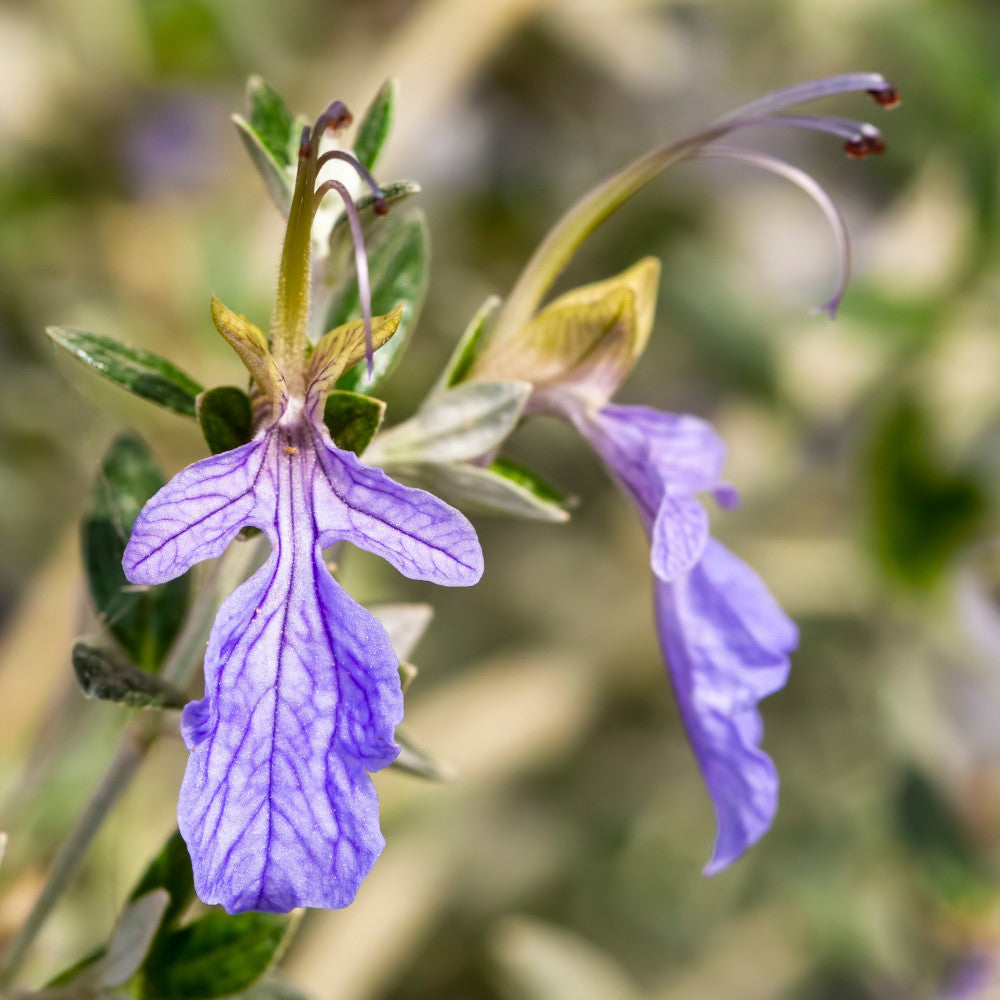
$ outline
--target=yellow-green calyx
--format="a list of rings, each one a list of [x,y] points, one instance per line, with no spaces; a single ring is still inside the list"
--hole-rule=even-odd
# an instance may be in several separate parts
[[[595,405],[603,405],[629,373],[644,350],[652,328],[661,263],[652,257],[643,259],[616,277],[577,288],[555,299],[511,336],[488,342],[474,364],[469,377],[480,379],[506,379],[529,381],[538,388],[552,387],[574,391]]]

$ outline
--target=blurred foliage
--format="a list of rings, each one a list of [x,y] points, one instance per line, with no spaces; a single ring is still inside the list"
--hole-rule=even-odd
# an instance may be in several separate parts
[[[999,23],[990,0],[866,0],[828,6],[800,0],[289,0],[282,4],[217,0],[14,0],[0,7],[0,606],[6,632],[0,650],[0,761],[12,847],[0,873],[0,936],[19,925],[57,846],[106,759],[109,710],[71,690],[71,640],[93,626],[73,538],[108,442],[135,426],[168,472],[206,453],[195,423],[142,404],[48,348],[46,324],[81,325],[171,360],[206,386],[239,383],[243,373],[209,324],[212,291],[266,329],[282,225],[229,122],[251,73],[261,73],[295,108],[315,114],[334,96],[361,112],[388,76],[401,78],[396,120],[377,173],[418,178],[435,250],[426,302],[405,357],[384,384],[390,426],[410,415],[485,297],[506,291],[539,238],[575,196],[641,151],[761,91],[823,73],[876,68],[899,84],[905,104],[889,117],[864,104],[834,112],[874,116],[887,135],[886,157],[846,163],[823,137],[761,134],[752,141],[809,168],[843,205],[855,239],[856,274],[835,325],[807,313],[826,293],[832,254],[817,214],[795,191],[731,165],[683,165],[639,196],[587,243],[561,287],[610,276],[648,253],[664,261],[657,328],[626,398],[713,419],[731,447],[727,475],[745,498],[741,511],[714,517],[713,530],[757,567],[804,630],[788,689],[764,704],[768,748],[783,775],[782,807],[773,832],[729,873],[703,881],[713,819],[665,686],[649,613],[648,554],[633,516],[568,429],[533,422],[515,438],[514,457],[579,501],[567,526],[480,519],[488,575],[476,591],[435,594],[437,617],[418,654],[422,672],[408,693],[408,731],[459,776],[441,787],[390,774],[379,778],[389,848],[349,911],[309,914],[282,967],[307,994],[339,1000],[558,1000],[579,982],[656,1000],[870,1000],[938,996],[953,965],[997,950],[1000,819],[1000,632],[996,588],[980,583],[970,604],[970,544],[995,537],[1000,468]],[[179,740],[155,756],[99,840],[86,871],[41,938],[30,973],[38,983],[109,938],[130,886],[170,830],[184,752]],[[344,578],[357,599],[423,600],[428,592],[352,551]],[[46,794],[28,794],[35,766],[51,774]]]

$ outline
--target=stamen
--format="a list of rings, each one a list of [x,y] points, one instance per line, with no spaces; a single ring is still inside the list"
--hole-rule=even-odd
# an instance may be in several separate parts
[[[331,103],[319,117],[316,122],[312,138],[312,149],[314,153],[318,153],[319,143],[322,137],[327,131],[336,132],[352,123],[353,117],[346,105],[338,100]]]
[[[770,115],[768,116],[741,118],[733,122],[731,130],[748,126],[761,127],[776,126],[790,127],[821,132],[839,137],[845,140],[845,152],[853,158],[862,158],[870,154],[880,154],[886,151],[886,145],[878,128],[869,123],[848,119],[825,116],[795,115]]]
[[[780,111],[807,101],[850,92],[863,91],[873,96],[883,107],[890,108],[896,106],[901,99],[897,91],[880,73],[856,73],[827,77],[775,90],[714,120],[720,123],[746,117],[754,117]]]
[[[326,163],[336,160],[348,163],[368,186],[373,196],[372,207],[377,215],[386,215],[388,208],[384,192],[374,179],[372,175],[356,157],[346,151],[338,150],[333,150],[323,154],[319,159],[317,166],[318,172]]]
[[[298,155],[300,160],[309,158],[311,150],[311,143],[310,139],[311,131],[309,126],[305,125],[302,130]]]
[[[833,296],[824,304],[816,308],[815,312],[825,312],[833,319],[845,291],[850,274],[851,260],[849,236],[845,220],[828,193],[813,177],[801,169],[782,160],[762,153],[737,147],[719,146],[709,146],[691,153],[690,158],[720,158],[748,163],[787,179],[804,191],[823,212],[831,228],[836,242],[838,255],[838,274]]]
[[[340,181],[329,180],[322,183],[315,191],[313,203],[314,213],[327,192],[336,191],[343,201],[346,216],[350,226],[355,255],[355,260],[359,297],[363,314],[367,368],[367,372],[369,379],[373,372],[373,354],[371,289],[367,254],[364,242],[361,221],[355,204],[348,190]]]

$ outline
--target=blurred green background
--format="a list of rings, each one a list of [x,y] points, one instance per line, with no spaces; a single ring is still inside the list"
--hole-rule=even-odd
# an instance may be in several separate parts
[[[210,386],[239,379],[238,363],[209,324],[210,293],[266,324],[283,226],[229,124],[248,74],[259,71],[294,107],[314,116],[334,96],[360,111],[386,76],[401,78],[403,105],[379,175],[418,178],[435,248],[430,294],[414,344],[387,388],[390,421],[410,414],[483,297],[507,290],[538,239],[577,195],[645,149],[765,90],[828,73],[878,69],[900,86],[905,104],[889,117],[860,97],[837,100],[834,113],[870,117],[885,129],[889,154],[857,164],[823,136],[754,135],[747,141],[810,168],[842,205],[854,237],[856,273],[836,324],[810,314],[833,280],[833,247],[818,212],[797,191],[735,164],[682,165],[642,194],[586,244],[563,285],[606,277],[648,253],[665,263],[656,332],[622,398],[711,418],[730,444],[729,477],[745,497],[739,512],[712,517],[716,534],[758,569],[803,629],[788,688],[765,704],[766,742],[783,778],[782,806],[771,834],[730,872],[702,880],[715,826],[665,682],[651,622],[648,553],[638,520],[570,430],[538,421],[519,432],[512,451],[581,500],[566,527],[479,518],[488,575],[475,591],[440,592],[402,580],[373,559],[348,564],[347,585],[358,598],[434,600],[438,615],[416,658],[422,672],[408,695],[409,730],[459,775],[443,787],[391,774],[378,777],[389,847],[350,910],[310,914],[284,965],[292,982],[328,1000],[890,1000],[943,996],[950,976],[1000,955],[1000,563],[995,515],[1000,488],[1000,169],[1000,15],[990,0],[701,0],[283,0],[7,0],[0,7],[0,776],[10,847],[0,875],[0,937],[21,923],[56,849],[105,763],[125,710],[83,701],[68,669],[70,641],[93,625],[80,576],[77,526],[100,454],[117,430],[134,425],[170,472],[205,453],[194,425],[124,394],[46,346],[46,323],[80,325],[162,353]],[[39,982],[105,936],[134,877],[170,830],[185,754],[180,739],[163,742],[97,842],[86,868],[40,938],[29,973]]]

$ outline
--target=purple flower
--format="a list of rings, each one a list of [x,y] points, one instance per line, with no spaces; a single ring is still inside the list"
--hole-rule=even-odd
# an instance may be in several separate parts
[[[385,845],[378,822],[378,801],[369,773],[389,765],[399,752],[393,733],[403,714],[397,658],[381,623],[343,591],[324,563],[323,549],[346,540],[389,561],[404,575],[449,586],[473,585],[483,573],[482,553],[473,528],[462,515],[429,493],[402,486],[333,443],[322,420],[324,403],[339,374],[396,331],[400,310],[378,320],[353,323],[329,333],[306,357],[304,332],[308,308],[308,243],[319,157],[306,137],[300,155],[299,182],[286,237],[272,356],[261,332],[215,300],[212,313],[220,332],[237,350],[257,382],[257,433],[250,443],[188,466],[150,500],[136,521],[123,561],[127,578],[138,584],[158,584],[180,575],[197,562],[219,556],[245,525],[262,529],[273,548],[267,563],[225,601],[212,629],[205,658],[205,697],[186,706],[180,724],[190,755],[181,791],[177,818],[192,859],[196,889],[203,902],[220,903],[231,913],[249,910],[285,911],[298,906],[340,908],[350,903]]]
[[[778,776],[772,760],[760,749],[762,726],[757,701],[783,687],[789,672],[788,654],[797,646],[797,631],[754,571],[709,535],[709,514],[694,494],[711,490],[723,505],[731,506],[736,494],[719,479],[726,448],[708,423],[692,416],[670,414],[645,407],[610,405],[594,412],[575,409],[568,413],[638,510],[651,540],[651,563],[655,579],[655,610],[659,638],[685,729],[714,805],[719,833],[705,875],[716,874],[738,857],[770,828],[777,808]]]

